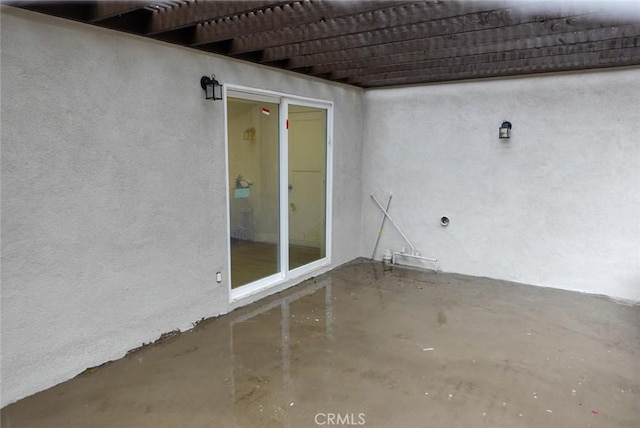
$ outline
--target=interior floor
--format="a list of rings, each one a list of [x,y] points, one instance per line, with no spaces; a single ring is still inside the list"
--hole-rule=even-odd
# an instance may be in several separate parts
[[[326,425],[361,425],[375,427],[638,427],[640,419],[640,306],[625,305],[602,297],[460,275],[395,268],[386,271],[381,263],[357,261],[307,281],[289,290],[217,318],[201,322],[191,331],[165,339],[2,409],[2,427],[84,426],[99,427],[129,426],[144,427],[310,427]]]
[[[231,239],[231,267],[232,289],[247,284],[274,274],[278,272],[278,246],[275,244],[245,240]],[[298,246],[290,245],[289,250],[289,266],[291,270],[305,265],[321,258],[321,248]]]

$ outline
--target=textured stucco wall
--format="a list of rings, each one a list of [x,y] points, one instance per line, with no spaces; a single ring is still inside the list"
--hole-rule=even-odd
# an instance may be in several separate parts
[[[229,304],[223,102],[205,101],[199,83],[201,75],[214,73],[222,82],[335,101],[333,267],[359,256],[363,92],[128,35],[2,6],[1,37],[2,143],[2,405],[72,377],[84,369],[122,356],[126,351],[158,338],[164,332],[189,329],[195,321],[226,312],[243,303]],[[217,270],[224,273],[222,285],[214,282]]]
[[[382,213],[368,196],[373,191],[382,199],[393,193],[390,213],[424,255],[438,257],[440,270],[600,294],[640,301],[640,69],[613,70],[367,91],[364,157],[363,236],[362,254],[370,255]],[[399,250],[403,243],[399,236],[387,222],[379,248]],[[498,140],[498,128],[505,118],[514,124],[511,140]],[[451,223],[446,229],[439,224],[440,217],[449,215]]]

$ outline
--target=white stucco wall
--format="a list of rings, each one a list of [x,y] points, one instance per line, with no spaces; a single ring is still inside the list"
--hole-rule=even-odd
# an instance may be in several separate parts
[[[367,113],[364,149],[363,255],[370,256],[382,213],[368,196],[374,191],[382,201],[393,192],[390,214],[424,255],[438,258],[440,270],[600,294],[640,301],[640,68],[576,73],[368,91],[365,96]],[[376,258],[381,258],[384,248],[398,250],[405,243],[387,222]],[[498,140],[498,129],[503,120],[510,120],[513,127],[511,140]],[[450,225],[444,229],[438,222],[442,216],[450,217]]]
[[[122,356],[129,350],[175,329],[185,330],[200,319],[224,313],[243,303],[229,304],[223,102],[204,101],[199,77],[214,73],[221,82],[327,100],[335,102],[333,240],[333,267],[353,259],[360,254],[361,188],[361,149],[363,122],[363,91],[310,79],[159,42],[2,6],[1,10],[2,168],[2,405],[61,382],[88,368]],[[223,271],[223,284],[215,284],[216,271]]]
[[[602,294],[640,301],[640,95],[640,68],[367,91],[329,84],[170,45],[2,6],[1,11],[2,195],[1,377],[3,405],[72,377],[86,368],[123,356],[125,352],[174,329],[186,330],[198,319],[222,314],[245,302],[229,304],[223,103],[204,101],[199,76],[213,73],[224,82],[335,102],[332,267],[371,252],[381,215],[368,196],[372,191],[382,198],[393,192],[392,215],[425,255],[438,257],[441,270]],[[398,249],[404,244],[387,222],[376,258],[384,248]],[[512,140],[498,141],[497,129],[504,118],[514,123]],[[452,220],[446,229],[437,223],[444,214]],[[215,284],[216,271],[224,272],[223,284]]]

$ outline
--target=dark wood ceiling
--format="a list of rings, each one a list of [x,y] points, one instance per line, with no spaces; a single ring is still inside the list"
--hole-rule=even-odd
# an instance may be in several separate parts
[[[583,69],[636,65],[640,64],[640,19],[633,2],[597,3],[564,2],[416,1],[343,1],[311,0],[285,1],[109,1],[101,0],[81,2],[34,2],[22,1],[4,2],[14,6],[165,41],[201,50],[366,88]]]

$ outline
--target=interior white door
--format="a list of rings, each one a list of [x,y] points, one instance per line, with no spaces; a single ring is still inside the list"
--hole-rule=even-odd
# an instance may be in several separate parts
[[[326,148],[326,115],[324,110],[314,109],[305,109],[299,106],[291,106],[289,114],[289,200],[290,244],[311,247],[321,247],[324,241],[325,226]]]

